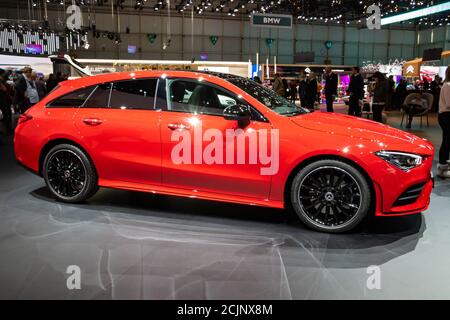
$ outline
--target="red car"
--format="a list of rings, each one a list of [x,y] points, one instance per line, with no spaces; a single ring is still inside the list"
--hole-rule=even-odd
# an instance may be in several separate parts
[[[307,111],[292,104],[282,97],[250,80],[230,75],[176,71],[144,71],[140,72],[105,74],[63,82],[43,100],[21,115],[15,135],[16,158],[25,166],[43,177],[48,187],[57,199],[67,202],[82,202],[95,194],[99,186],[278,208],[292,207],[306,225],[316,230],[337,233],[352,229],[368,215],[393,216],[419,213],[427,209],[433,184],[431,173],[434,149],[431,143],[414,135],[371,121],[343,115]]]

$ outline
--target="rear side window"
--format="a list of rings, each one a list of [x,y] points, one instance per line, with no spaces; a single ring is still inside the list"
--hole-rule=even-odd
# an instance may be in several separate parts
[[[154,110],[155,106],[155,95],[158,79],[139,79],[135,80],[131,80],[114,82],[111,94],[109,106],[111,108],[122,109],[131,109]]]
[[[82,106],[86,100],[88,98],[95,88],[95,86],[92,86],[81,89],[75,91],[62,96],[51,102],[47,107],[54,108],[74,108]]]
[[[109,83],[104,83],[106,84],[101,84],[97,86],[95,90],[90,96],[86,102],[83,106],[83,108],[108,108],[111,89],[111,84]]]

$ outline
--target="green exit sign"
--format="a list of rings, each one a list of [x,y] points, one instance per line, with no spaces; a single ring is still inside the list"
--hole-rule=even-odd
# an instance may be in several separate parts
[[[265,14],[261,14],[255,13],[251,15],[251,25],[257,27],[269,27],[288,28],[292,28],[293,20],[293,19],[292,15]]]

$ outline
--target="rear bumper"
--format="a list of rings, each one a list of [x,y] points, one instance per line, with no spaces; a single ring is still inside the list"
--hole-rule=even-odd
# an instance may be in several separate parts
[[[18,126],[15,131],[14,140],[14,151],[16,159],[20,165],[32,172],[38,174],[39,170],[38,159],[39,161],[39,149],[35,148],[33,142],[22,134],[23,132],[23,127],[30,125],[26,122],[25,124]]]

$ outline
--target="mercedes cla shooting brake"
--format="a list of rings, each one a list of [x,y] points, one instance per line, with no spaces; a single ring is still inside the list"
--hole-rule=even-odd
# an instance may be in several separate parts
[[[62,82],[55,90],[20,117],[15,136],[15,153],[19,162],[44,178],[49,189],[58,200],[73,203],[82,202],[95,194],[99,187],[115,188],[278,208],[292,208],[305,225],[316,230],[335,233],[347,231],[355,227],[368,215],[384,217],[419,213],[427,209],[433,184],[431,174],[434,151],[431,143],[414,135],[371,121],[344,115],[308,111],[298,107],[270,90],[247,79],[230,75],[176,71],[142,71],[99,75]]]

